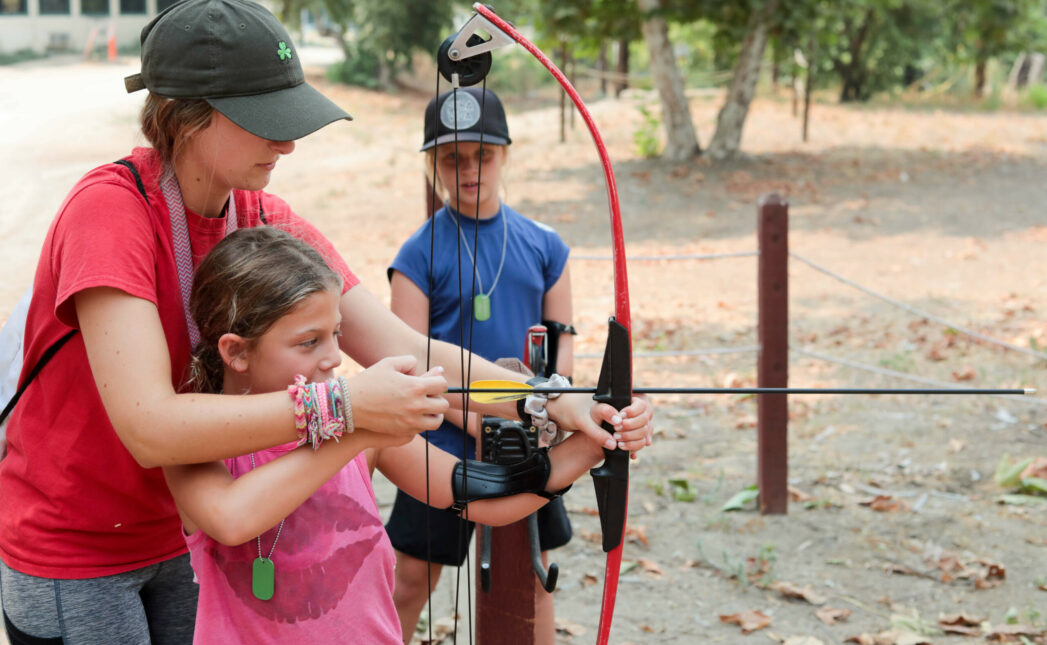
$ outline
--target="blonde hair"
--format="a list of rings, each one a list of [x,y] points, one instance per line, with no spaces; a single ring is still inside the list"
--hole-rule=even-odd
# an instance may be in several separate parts
[[[149,92],[140,115],[141,132],[159,154],[164,164],[170,166],[183,147],[193,135],[209,126],[215,109],[203,99],[170,99]]]
[[[433,186],[437,197],[440,203],[447,203],[450,199],[450,189],[444,185],[434,173],[435,167],[435,156],[437,151],[442,147],[446,145],[454,145],[450,143],[446,143],[425,150],[425,160],[424,169],[425,175],[431,186]],[[499,191],[503,196],[507,196],[507,191],[505,179],[506,175],[505,169],[509,163],[509,145],[497,144],[484,142],[484,147],[489,146],[503,150],[503,171],[500,180]]]
[[[280,318],[290,312],[310,295],[332,289],[341,290],[342,278],[326,264],[321,255],[309,245],[286,232],[266,226],[237,230],[217,244],[203,260],[195,273],[189,311],[199,327],[201,342],[194,350],[190,366],[189,385],[196,392],[219,393],[223,390],[224,364],[218,349],[219,339],[226,333],[235,333],[250,343],[258,339]]]

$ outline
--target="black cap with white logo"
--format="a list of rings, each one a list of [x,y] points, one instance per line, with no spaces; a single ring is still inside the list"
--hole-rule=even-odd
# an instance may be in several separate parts
[[[507,145],[511,143],[504,109],[500,100],[493,91],[479,88],[474,86],[445,92],[430,101],[425,112],[424,143],[421,149],[423,151],[439,145],[456,141],[481,141],[498,145]]]

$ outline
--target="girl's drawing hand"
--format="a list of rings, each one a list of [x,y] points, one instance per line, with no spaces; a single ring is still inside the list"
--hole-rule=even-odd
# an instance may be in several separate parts
[[[653,407],[646,397],[634,396],[631,404],[619,412],[605,403],[594,403],[590,397],[584,394],[565,394],[557,399],[550,401],[548,408],[553,419],[564,429],[583,432],[601,446],[608,449],[619,448],[635,453],[644,447],[650,445],[653,433]],[[614,435],[610,435],[600,424],[605,421],[615,427]]]
[[[414,375],[418,360],[412,356],[397,356],[383,359],[349,380],[350,395],[355,425],[379,433],[412,436],[420,432],[438,428],[448,407],[447,401],[441,396],[448,388],[442,367],[436,367],[419,376]]]

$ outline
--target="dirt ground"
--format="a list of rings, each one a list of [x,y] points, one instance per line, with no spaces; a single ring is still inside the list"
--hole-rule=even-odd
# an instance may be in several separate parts
[[[987,633],[1011,621],[1026,626],[1030,641],[1047,628],[1047,504],[1004,504],[993,474],[1002,459],[1047,456],[1047,399],[978,396],[791,396],[789,434],[791,502],[787,516],[761,516],[751,501],[738,512],[722,512],[724,502],[756,482],[755,402],[749,397],[657,397],[658,437],[631,470],[630,529],[612,636],[613,643],[836,643],[893,629],[908,629],[877,642],[984,643]],[[701,160],[679,164],[638,158],[632,142],[647,95],[589,103],[614,159],[630,256],[755,251],[756,199],[772,190],[789,200],[792,252],[905,305],[1025,348],[1047,344],[1047,255],[1047,183],[1047,118],[1005,111],[990,113],[814,105],[808,144],[786,99],[760,98],[753,104],[743,139],[744,159],[715,166]],[[30,279],[46,226],[68,187],[90,166],[119,157],[136,141],[134,119],[141,98],[122,95],[121,77],[137,69],[132,60],[114,64],[71,62],[0,69],[0,108],[0,240],[6,275],[0,286],[0,319],[4,319]],[[329,236],[372,292],[388,299],[384,270],[399,245],[422,220],[421,113],[428,96],[404,92],[393,96],[325,85],[324,90],[357,118],[299,142],[295,153],[281,161],[270,187]],[[916,388],[918,384],[810,357],[807,352],[966,386],[1047,386],[1043,360],[976,340],[868,295],[793,259],[790,265],[790,385]],[[683,350],[756,345],[756,258],[636,262],[629,263],[636,350]],[[520,210],[556,228],[579,256],[606,255],[609,245],[605,191],[591,141],[581,125],[559,144],[556,108],[532,100],[524,112],[508,101],[513,144],[507,199]],[[593,641],[604,572],[591,486],[584,481],[567,496],[577,537],[553,557],[562,570],[556,604],[564,643]],[[754,353],[635,359],[635,384],[715,386],[755,383]],[[600,353],[612,304],[610,262],[575,259],[572,268],[579,353]],[[710,139],[720,97],[696,97],[691,105],[702,143]],[[969,636],[935,634],[942,616],[972,624]],[[587,357],[577,361],[577,381],[593,383],[600,363]],[[438,592],[433,618],[445,617],[451,591]],[[756,619],[750,635],[722,616]],[[393,501],[388,482],[376,482],[380,502]],[[790,584],[805,598],[787,598]]]

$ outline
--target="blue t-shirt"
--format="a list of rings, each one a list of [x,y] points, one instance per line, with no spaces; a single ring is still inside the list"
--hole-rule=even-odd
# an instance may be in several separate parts
[[[404,243],[388,271],[389,278],[397,270],[410,280],[430,299],[432,338],[471,348],[474,353],[489,360],[507,357],[522,358],[528,328],[542,321],[542,304],[545,293],[559,280],[568,259],[569,248],[552,228],[524,217],[503,203],[499,214],[491,218],[478,220],[458,213],[447,205],[438,211]],[[433,444],[455,455],[462,456],[463,431],[446,421],[440,429],[426,434]],[[474,234],[479,236],[476,247],[478,277],[474,293],[489,294],[490,316],[485,321],[474,320],[472,294]],[[433,226],[435,230],[432,294],[430,290],[430,247]],[[475,450],[470,439],[465,457],[474,458]],[[502,264],[503,240],[506,256]]]

